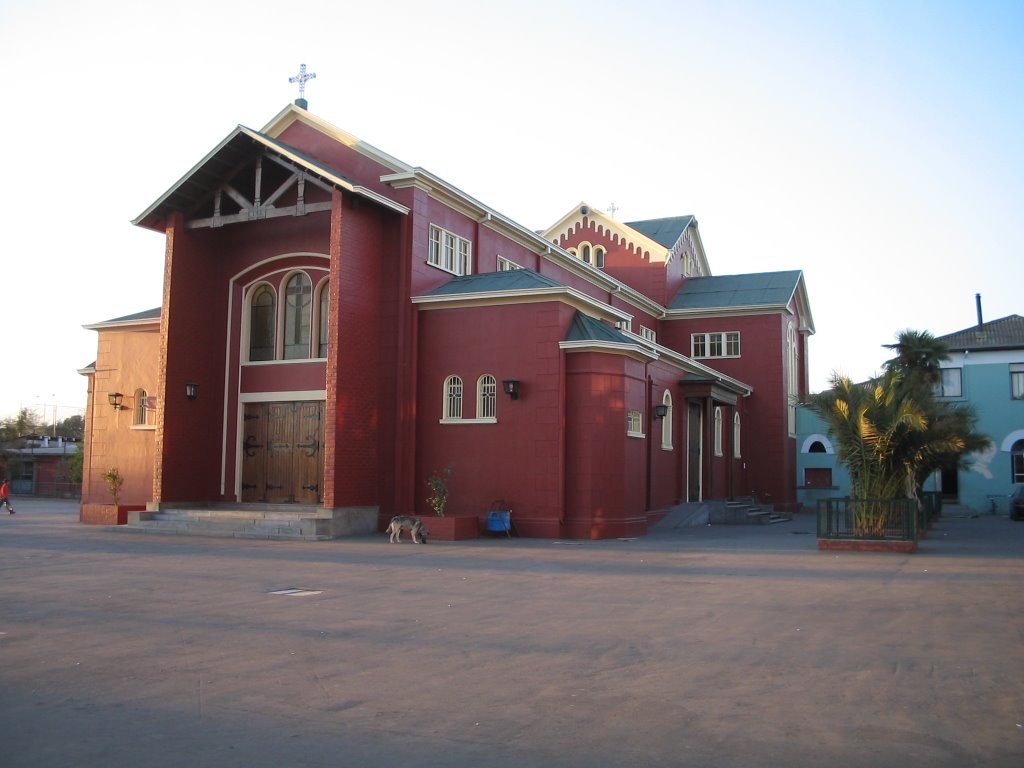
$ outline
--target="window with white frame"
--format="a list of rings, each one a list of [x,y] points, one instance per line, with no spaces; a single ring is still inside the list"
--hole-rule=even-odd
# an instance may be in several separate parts
[[[941,371],[941,380],[935,387],[935,395],[939,397],[962,397],[962,368],[943,368]]]
[[[150,400],[145,389],[140,388],[135,390],[134,401],[133,426],[144,426],[152,424],[153,409],[150,408]]]
[[[456,275],[466,275],[471,273],[472,263],[472,245],[470,241],[431,224],[427,263]]]
[[[600,269],[605,268],[606,250],[602,245],[595,246],[588,242],[584,242],[575,247],[567,249],[570,254],[584,262],[592,265]]]
[[[722,412],[720,407],[715,407],[714,412],[714,425],[713,444],[714,456],[723,456],[723,421]]]
[[[672,397],[670,392],[667,390],[663,393],[662,404],[666,406],[666,413],[662,420],[662,435],[661,446],[663,450],[672,450],[673,446],[673,442],[672,424],[673,420],[672,409]]]
[[[636,437],[643,437],[642,413],[638,410],[630,410],[627,414],[627,436]]]
[[[317,357],[326,359],[329,339],[329,280],[323,280],[319,289],[318,314],[318,319],[317,326],[318,330],[317,347]]]
[[[741,422],[739,413],[734,413],[733,420],[733,458],[741,458]]]
[[[260,361],[273,360],[275,356],[276,318],[276,295],[272,287],[265,282],[254,287],[250,295],[249,320],[249,361]]]
[[[513,271],[522,269],[522,266],[502,256],[497,256],[497,271]]]
[[[717,332],[715,333],[697,333],[691,334],[691,357],[696,358],[707,358],[740,357],[740,332]]]
[[[453,375],[448,377],[444,382],[443,399],[443,420],[457,420],[462,419],[463,409],[463,383],[461,378]]]
[[[790,324],[787,330],[787,351],[788,359],[787,363],[786,382],[787,386],[788,426],[789,434],[794,435],[796,431],[796,408],[799,397],[799,350],[797,342],[797,336],[794,326]]]
[[[1011,398],[1015,400],[1024,400],[1024,363],[1012,363],[1009,367],[1010,372]]]
[[[299,272],[288,278],[285,289],[285,309],[283,322],[284,334],[284,359],[304,359],[310,357],[311,322],[312,308],[312,287],[310,279],[306,274]]]
[[[640,325],[639,334],[643,339],[652,343],[656,343],[656,332],[649,328]]]
[[[496,419],[496,380],[492,375],[486,374],[478,378],[477,387],[477,408],[476,415],[478,419]]]

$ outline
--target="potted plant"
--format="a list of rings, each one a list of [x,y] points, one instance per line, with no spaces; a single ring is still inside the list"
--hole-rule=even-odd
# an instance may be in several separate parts
[[[452,470],[450,466],[445,468],[440,473],[435,470],[427,480],[426,484],[430,490],[430,494],[427,499],[427,503],[438,517],[443,517],[448,500],[449,494],[448,482],[449,482],[452,474]]]
[[[453,541],[479,537],[479,522],[476,516],[445,516],[450,494],[449,484],[453,473],[452,467],[448,466],[440,471],[434,470],[426,482],[429,492],[426,502],[436,517],[425,522],[431,539]]]

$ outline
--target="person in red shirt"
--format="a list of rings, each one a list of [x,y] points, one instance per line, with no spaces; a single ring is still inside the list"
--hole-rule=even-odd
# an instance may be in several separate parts
[[[15,514],[15,511],[9,500],[10,489],[8,481],[5,479],[0,487],[0,505],[5,506],[10,514]]]

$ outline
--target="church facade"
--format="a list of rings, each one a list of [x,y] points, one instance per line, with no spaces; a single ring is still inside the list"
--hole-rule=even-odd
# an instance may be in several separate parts
[[[127,467],[121,505],[151,510],[194,503],[285,504],[322,508],[343,522],[337,530],[373,530],[395,514],[429,515],[427,480],[450,469],[448,515],[482,517],[497,498],[513,509],[516,531],[525,536],[595,538],[641,535],[658,515],[680,502],[750,496],[783,509],[796,505],[795,403],[806,393],[808,337],[815,331],[801,271],[713,277],[694,217],[688,216],[625,223],[580,202],[542,233],[517,224],[430,172],[402,162],[292,104],[259,131],[239,126],[134,222],[166,237],[165,273],[161,308],[92,325],[99,338],[96,364],[85,372],[90,381],[82,520],[99,521],[111,495],[101,475],[112,467]]]

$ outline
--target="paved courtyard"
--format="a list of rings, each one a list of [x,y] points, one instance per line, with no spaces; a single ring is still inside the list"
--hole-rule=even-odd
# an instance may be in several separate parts
[[[915,555],[817,552],[812,516],[765,527],[703,527],[663,531],[632,541],[481,540],[472,542],[391,545],[383,535],[316,543],[302,543],[137,535],[78,525],[75,504],[15,499],[17,514],[0,518],[0,763],[4,768],[162,766],[481,766],[663,766],[1022,767],[1024,754],[1024,524],[949,508]],[[312,593],[274,594],[289,587]]]

